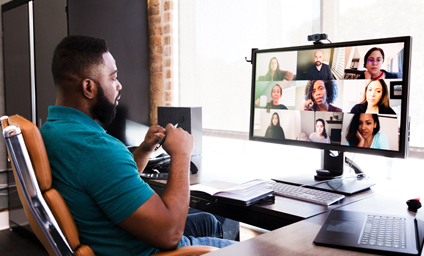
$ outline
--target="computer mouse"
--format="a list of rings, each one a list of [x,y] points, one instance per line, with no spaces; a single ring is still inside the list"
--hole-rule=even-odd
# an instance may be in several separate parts
[[[416,199],[411,199],[406,202],[406,203],[408,206],[408,210],[410,211],[417,212],[418,209],[421,208],[422,204],[420,202],[420,198],[414,198]]]

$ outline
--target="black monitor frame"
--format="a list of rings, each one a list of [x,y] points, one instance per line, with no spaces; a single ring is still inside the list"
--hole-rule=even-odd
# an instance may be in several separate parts
[[[408,154],[409,142],[409,94],[411,51],[412,38],[408,35],[403,37],[398,37],[378,39],[343,42],[324,44],[314,44],[302,46],[267,49],[252,49],[251,62],[252,66],[251,109],[249,135],[249,140],[306,147],[313,148],[322,149],[325,151],[332,150],[342,152],[350,152],[383,156],[387,157],[406,158]],[[404,43],[404,49],[403,72],[402,80],[403,84],[402,89],[401,117],[399,135],[399,151],[387,150],[382,150],[366,148],[359,148],[342,145],[318,143],[312,143],[307,141],[287,140],[278,140],[253,136],[254,128],[255,100],[256,72],[256,57],[258,53],[277,52],[283,52],[307,50],[313,50],[331,48],[373,45],[378,44],[385,44],[388,43]]]

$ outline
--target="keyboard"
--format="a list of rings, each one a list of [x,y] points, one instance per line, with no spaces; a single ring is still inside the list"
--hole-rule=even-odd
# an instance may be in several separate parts
[[[293,185],[277,182],[272,182],[272,189],[274,190],[275,194],[281,196],[295,199],[308,202],[327,206],[336,202],[346,197],[340,194],[309,188]]]
[[[368,215],[359,243],[362,244],[375,246],[399,248],[406,249],[406,219],[402,217],[393,217],[374,215]]]

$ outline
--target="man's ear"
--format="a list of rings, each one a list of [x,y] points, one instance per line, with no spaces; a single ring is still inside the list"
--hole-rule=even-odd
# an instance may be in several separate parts
[[[93,99],[97,93],[97,84],[91,79],[87,78],[82,81],[82,84],[83,94],[86,98],[90,99]]]

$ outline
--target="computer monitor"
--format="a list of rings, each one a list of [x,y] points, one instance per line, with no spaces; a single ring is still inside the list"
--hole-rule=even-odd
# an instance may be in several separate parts
[[[316,43],[303,46],[272,49],[252,49],[252,77],[251,114],[249,134],[249,140],[323,149],[323,162],[320,168],[326,170],[324,174],[333,177],[342,175],[345,160],[343,152],[353,152],[391,157],[405,158],[408,153],[409,131],[408,105],[411,49],[411,36],[333,43]]]

